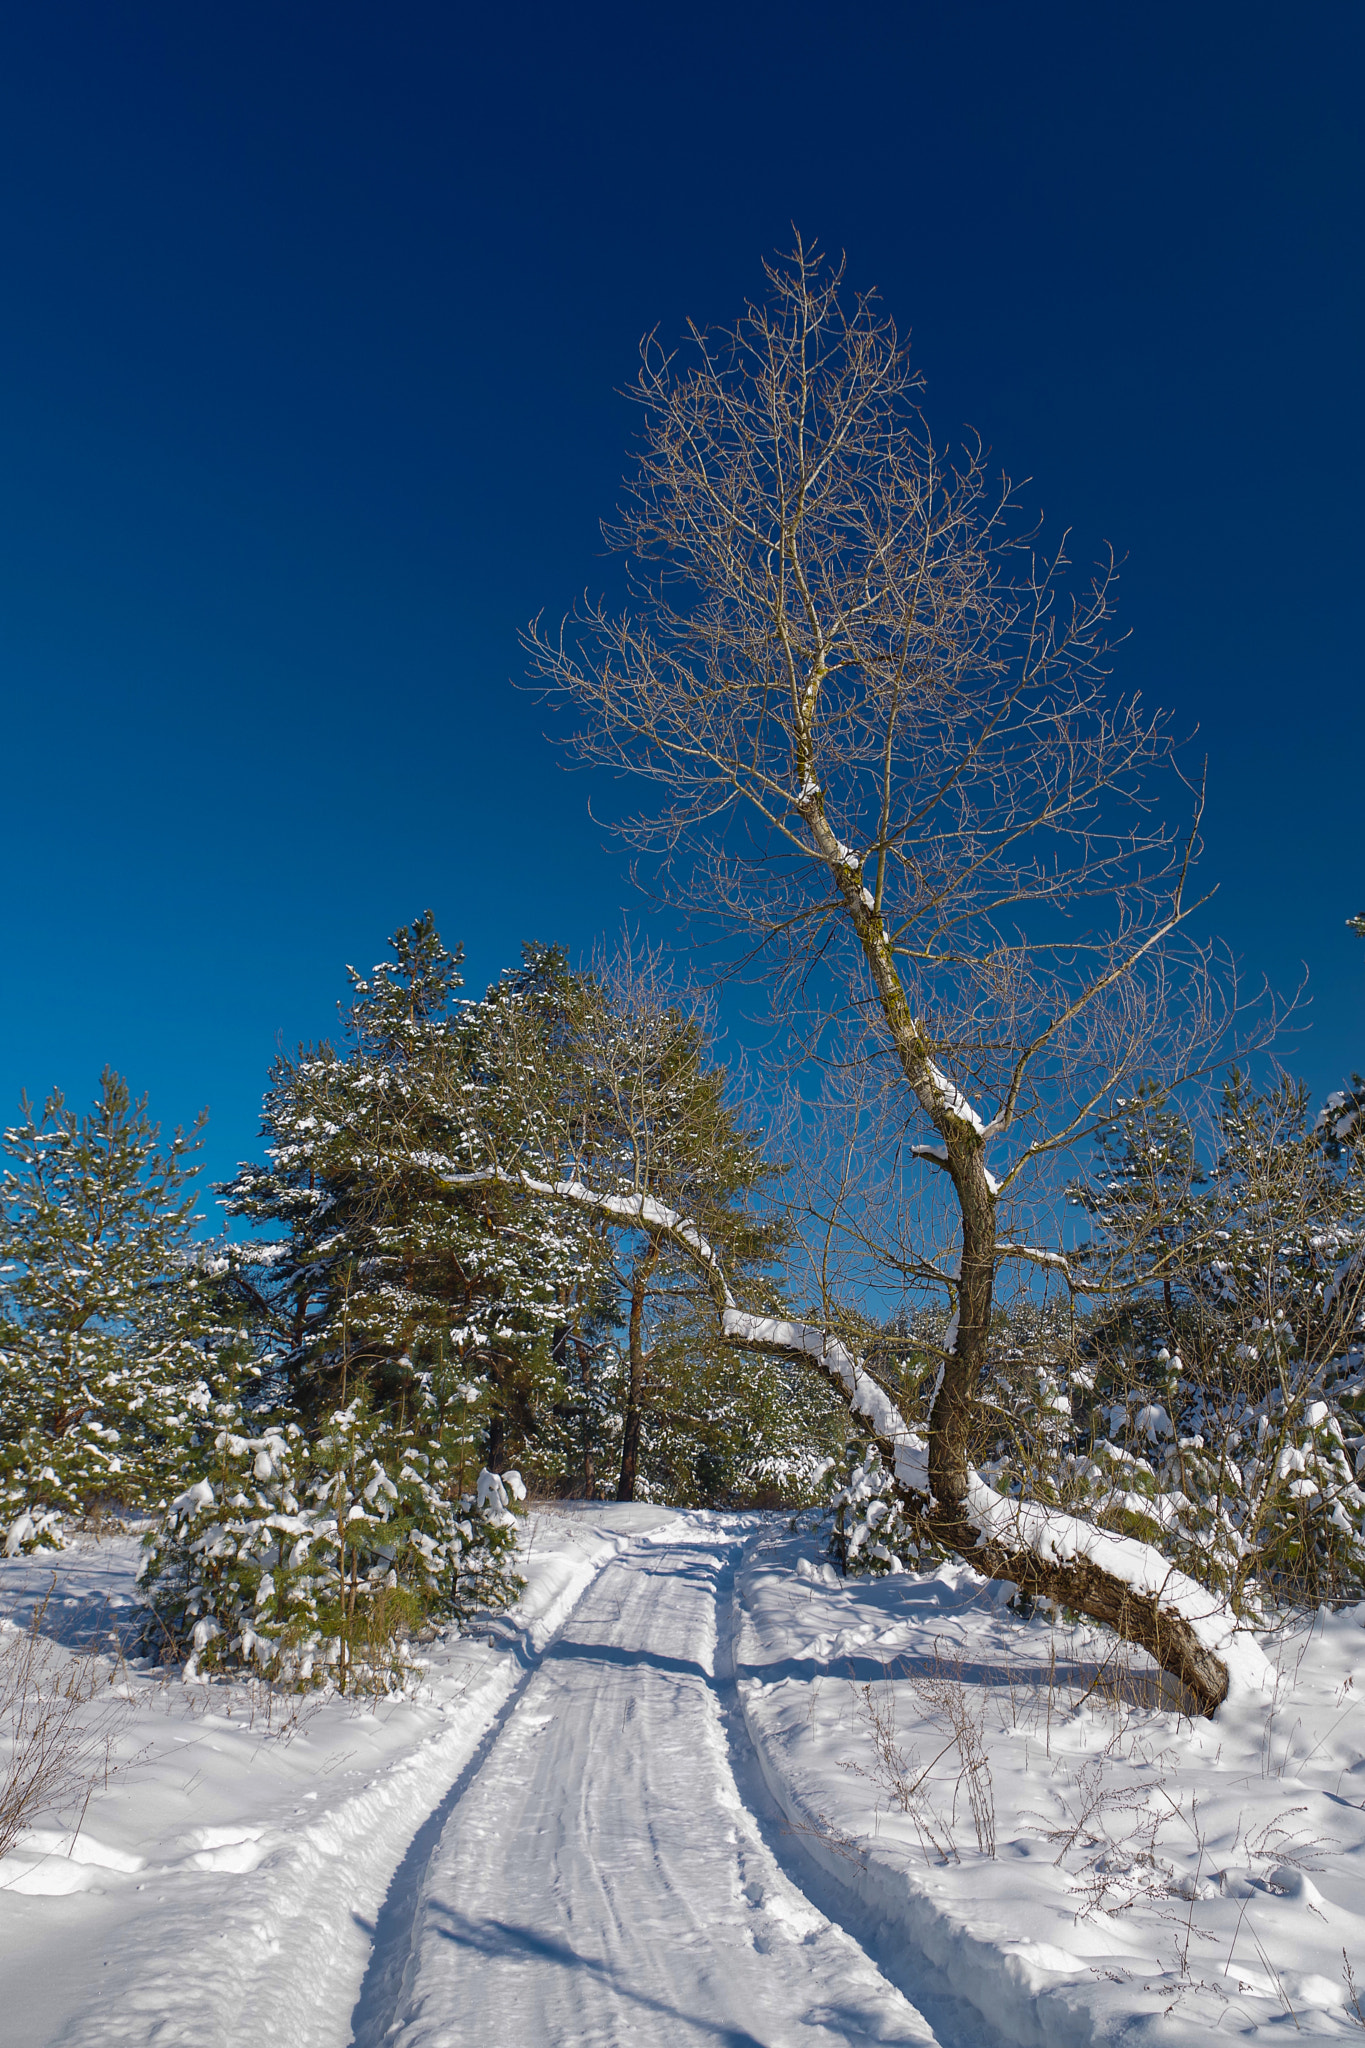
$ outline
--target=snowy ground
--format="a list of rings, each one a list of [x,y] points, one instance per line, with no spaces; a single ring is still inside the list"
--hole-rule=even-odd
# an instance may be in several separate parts
[[[1365,2005],[1365,1640],[1358,1610],[1264,1643],[1278,1679],[1274,1696],[1195,1721],[1153,1703],[1154,1671],[1139,1654],[1115,1666],[1112,1641],[1004,1611],[1007,1589],[984,1586],[960,1565],[926,1579],[840,1582],[804,1538],[774,1532],[752,1547],[741,1574],[744,1714],[767,1781],[810,1850],[872,1914],[894,1927],[1012,2042],[1195,2041],[1207,2034],[1359,2036],[1365,2017],[1353,2007],[1344,1969],[1352,1967]]]
[[[1208,2033],[1356,2036],[1342,1952],[1365,1990],[1365,1715],[1365,1632],[1350,1614],[1269,1646],[1282,1677],[1277,1698],[1194,1724],[1152,1700],[1142,1673],[1097,1669],[1098,1638],[1019,1619],[959,1566],[928,1580],[837,1581],[808,1536],[775,1519],[603,1507],[536,1509],[528,1522],[527,1592],[516,1613],[464,1638],[432,1643],[419,1696],[373,1710],[331,1697],[294,1718],[238,1687],[187,1688],[144,1667],[113,1666],[127,1769],[93,1797],[73,1842],[68,1817],[49,1815],[0,1864],[0,2037],[4,2042],[347,2048],[440,2044],[785,2044],[1189,2042]],[[0,1565],[0,1615],[21,1623],[59,1570],[45,1628],[73,1646],[127,1618],[136,1548],[124,1539]]]

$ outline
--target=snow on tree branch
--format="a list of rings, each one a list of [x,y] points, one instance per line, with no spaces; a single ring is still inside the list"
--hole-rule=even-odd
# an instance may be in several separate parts
[[[1256,1643],[1241,1631],[1227,1602],[1177,1570],[1151,1545],[1105,1532],[1060,1511],[999,1495],[969,1466],[967,1492],[957,1510],[966,1527],[954,1546],[987,1575],[1048,1590],[1117,1627],[1180,1677],[1210,1714],[1232,1690],[1258,1692],[1270,1669]],[[599,1192],[571,1174],[552,1181],[518,1170],[492,1169],[442,1177],[448,1185],[475,1186],[481,1181],[520,1187],[528,1194],[585,1207],[619,1222],[656,1231],[690,1256],[706,1277],[726,1341],[809,1361],[839,1389],[852,1413],[876,1443],[913,1511],[935,1524],[942,1518],[931,1501],[927,1445],[906,1423],[895,1404],[837,1336],[816,1324],[749,1313],[735,1304],[716,1250],[688,1219],[648,1195]],[[1042,1254],[1045,1263],[1065,1263],[1060,1254]],[[944,1344],[951,1351],[957,1331],[951,1326]]]

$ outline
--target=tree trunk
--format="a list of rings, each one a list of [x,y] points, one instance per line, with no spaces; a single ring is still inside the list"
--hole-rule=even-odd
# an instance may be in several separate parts
[[[633,1502],[636,1494],[641,1434],[641,1413],[645,1379],[645,1359],[643,1347],[643,1320],[649,1277],[659,1256],[660,1240],[652,1235],[647,1248],[635,1265],[631,1281],[631,1304],[628,1331],[628,1380],[625,1404],[621,1463],[616,1497],[618,1502]]]
[[[1232,1609],[1178,1572],[1148,1545],[1102,1532],[1067,1515],[994,1495],[980,1481],[970,1464],[974,1395],[986,1348],[994,1262],[994,1198],[978,1148],[949,1146],[949,1167],[962,1172],[964,1233],[956,1340],[946,1351],[943,1376],[932,1410],[925,1491],[899,1468],[917,1443],[894,1404],[835,1336],[817,1326],[741,1311],[731,1295],[718,1254],[690,1220],[647,1195],[600,1194],[573,1177],[554,1182],[489,1168],[487,1178],[503,1178],[537,1196],[567,1202],[669,1244],[693,1263],[708,1285],[724,1342],[789,1358],[821,1372],[844,1402],[859,1432],[877,1447],[888,1475],[912,1518],[987,1578],[1010,1581],[1028,1593],[1051,1598],[1113,1628],[1121,1637],[1142,1647],[1186,1688],[1196,1710],[1211,1717],[1229,1692],[1227,1663],[1200,1633],[1231,1642]],[[1085,1550],[1087,1543],[1114,1560],[1112,1571]],[[1155,1575],[1156,1589],[1142,1582]]]
[[[933,1498],[941,1516],[945,1539],[955,1546],[977,1539],[963,1518],[971,1471],[973,1426],[978,1414],[979,1392],[986,1364],[992,1308],[995,1261],[995,1203],[978,1154],[954,1158],[950,1142],[950,1172],[956,1184],[963,1223],[963,1249],[960,1260],[956,1316],[929,1422],[929,1475]]]
[[[995,1189],[985,1167],[985,1131],[975,1111],[934,1063],[932,1050],[910,1010],[881,918],[847,864],[826,820],[818,793],[806,808],[813,836],[842,895],[861,944],[903,1074],[943,1141],[935,1160],[953,1179],[964,1233],[958,1276],[958,1302],[929,1421],[928,1465],[930,1499],[920,1498],[897,1477],[898,1442],[872,1427],[854,1396],[857,1370],[840,1345],[835,1348],[849,1370],[830,1369],[828,1338],[814,1356],[804,1343],[795,1354],[820,1365],[845,1398],[858,1425],[878,1446],[884,1463],[913,1517],[985,1577],[1012,1582],[1031,1595],[1049,1597],[1113,1628],[1181,1680],[1200,1712],[1210,1716],[1227,1695],[1230,1674],[1170,1597],[1140,1591],[1086,1556],[1049,1557],[1039,1545],[985,1534],[971,1509],[973,1432],[989,1340],[996,1260]]]
[[[942,1502],[932,1479],[933,1499],[919,1493],[896,1472],[903,1442],[876,1425],[850,1394],[848,1360],[841,1344],[809,1326],[768,1321],[769,1337],[761,1333],[762,1319],[740,1317],[735,1320],[751,1328],[726,1332],[728,1341],[790,1357],[820,1370],[843,1396],[864,1438],[875,1445],[911,1520],[952,1549],[985,1578],[1011,1582],[1030,1595],[1048,1598],[1113,1628],[1118,1635],[1146,1650],[1161,1668],[1180,1680],[1197,1711],[1210,1718],[1229,1692],[1229,1670],[1182,1611],[1171,1588],[1181,1576],[1170,1569],[1158,1593],[1142,1590],[1083,1554],[1051,1558],[1040,1543],[985,1533],[968,1509],[974,1477],[968,1465],[961,1470],[962,1492],[953,1500]],[[929,1450],[930,1473],[937,1457],[948,1487],[959,1483],[957,1418],[963,1413],[960,1398],[943,1401],[950,1374],[946,1371],[934,1407]],[[1048,1517],[1059,1534],[1098,1535],[1070,1516]],[[998,1504],[1023,1523],[1032,1504],[1007,1501]],[[1108,1537],[1114,1550],[1145,1551],[1147,1547]]]
[[[506,1434],[505,1419],[500,1407],[494,1407],[489,1416],[486,1445],[487,1469],[499,1472],[505,1463],[505,1450]]]

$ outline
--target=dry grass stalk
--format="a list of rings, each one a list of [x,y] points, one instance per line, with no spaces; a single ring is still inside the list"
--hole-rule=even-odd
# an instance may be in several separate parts
[[[111,1690],[116,1671],[108,1671],[93,1648],[72,1657],[42,1634],[50,1590],[24,1630],[6,1623],[0,1636],[0,1738],[7,1752],[0,1781],[0,1858],[9,1852],[27,1829],[46,1812],[73,1817],[72,1846],[94,1791],[103,1788],[120,1767],[114,1751],[130,1710],[127,1698]]]
[[[954,1833],[958,1799],[965,1788],[979,1851],[993,1858],[996,1852],[993,1786],[983,1740],[986,1705],[984,1696],[977,1707],[959,1673],[939,1666],[929,1673],[907,1675],[928,1721],[948,1733],[948,1739],[923,1768],[916,1751],[904,1749],[898,1736],[894,1687],[889,1672],[880,1685],[870,1681],[854,1688],[857,1715],[868,1731],[872,1748],[871,1765],[845,1761],[840,1768],[870,1780],[913,1820],[925,1850],[941,1861],[960,1861]],[[932,1804],[927,1787],[934,1769],[954,1749],[960,1763],[947,1819]]]

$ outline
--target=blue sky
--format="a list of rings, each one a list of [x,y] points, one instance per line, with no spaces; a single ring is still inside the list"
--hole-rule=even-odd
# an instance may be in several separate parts
[[[1314,1024],[1284,1055],[1321,1092],[1365,1060],[1365,945],[1343,923],[1365,904],[1360,792],[1365,716],[1359,672],[1361,135],[1357,104],[1365,24],[1359,6],[694,5],[686,8],[53,5],[0,25],[0,667],[5,741],[0,1105],[58,1084],[82,1100],[107,1059],[171,1122],[209,1104],[212,1173],[253,1150],[261,1087],[274,1046],[331,1029],[345,961],[376,961],[389,931],[430,904],[479,988],[532,937],[586,949],[635,905],[622,858],[587,817],[588,789],[541,740],[543,714],[513,689],[519,625],[603,577],[596,520],[613,505],[630,419],[619,398],[642,329],[731,317],[792,222],[836,248],[910,329],[937,427],[971,421],[1085,560],[1107,539],[1126,556],[1120,683],[1168,706],[1210,758],[1207,879],[1221,884],[1212,918],[1254,977],[1289,987],[1309,968]]]

